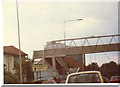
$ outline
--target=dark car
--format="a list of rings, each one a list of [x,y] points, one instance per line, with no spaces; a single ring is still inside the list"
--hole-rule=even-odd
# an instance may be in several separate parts
[[[112,76],[110,80],[111,83],[120,83],[120,76]]]

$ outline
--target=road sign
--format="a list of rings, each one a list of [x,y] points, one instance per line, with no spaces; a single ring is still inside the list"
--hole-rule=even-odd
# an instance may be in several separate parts
[[[34,65],[33,67],[33,71],[47,71],[48,70],[48,66],[44,64],[45,65]]]

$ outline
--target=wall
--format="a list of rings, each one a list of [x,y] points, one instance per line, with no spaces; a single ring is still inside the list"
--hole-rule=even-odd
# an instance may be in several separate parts
[[[4,54],[4,63],[6,66],[6,70],[11,72],[13,75],[15,73],[14,66],[14,56],[9,54]]]

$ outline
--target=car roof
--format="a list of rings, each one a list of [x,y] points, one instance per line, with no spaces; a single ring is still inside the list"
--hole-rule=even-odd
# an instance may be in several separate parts
[[[111,76],[114,77],[120,77],[120,76]]]
[[[83,72],[79,72],[68,74],[71,75],[77,74],[88,73],[101,73],[98,71],[81,71]]]

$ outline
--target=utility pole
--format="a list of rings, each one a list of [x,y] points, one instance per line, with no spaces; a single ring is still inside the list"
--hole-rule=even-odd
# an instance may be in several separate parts
[[[21,55],[21,51],[20,38],[20,33],[19,20],[18,7],[18,5],[17,0],[16,0],[16,4],[17,12],[17,17],[18,29],[18,36],[19,48],[19,64],[20,76],[20,82],[22,85],[22,66]]]

